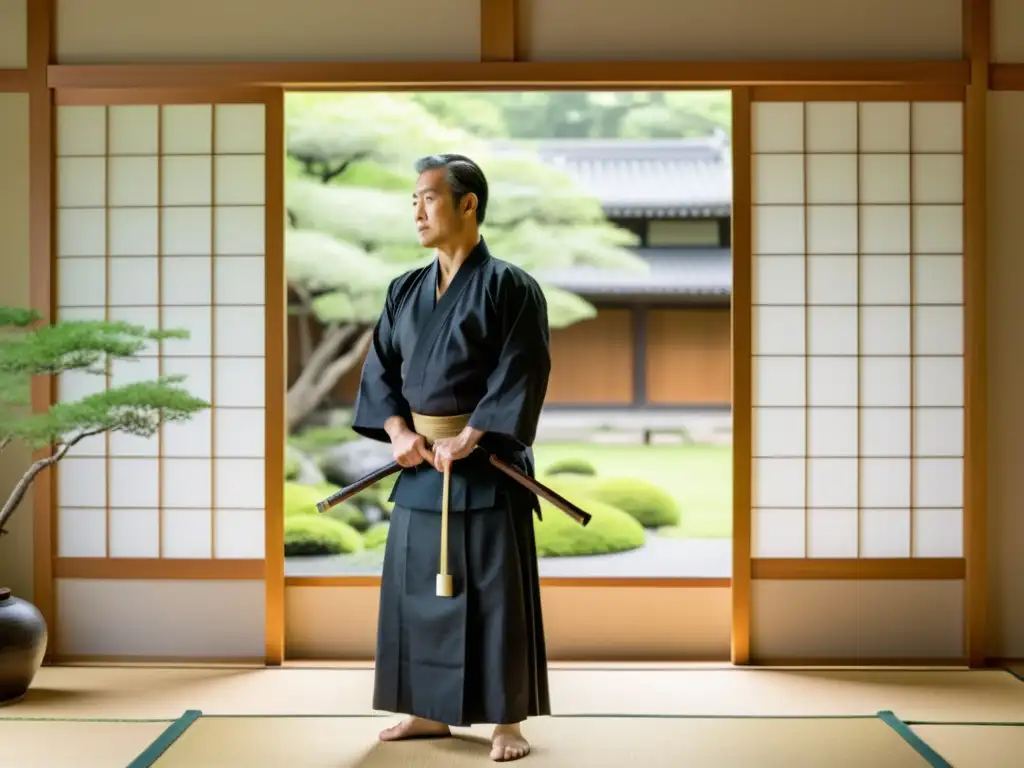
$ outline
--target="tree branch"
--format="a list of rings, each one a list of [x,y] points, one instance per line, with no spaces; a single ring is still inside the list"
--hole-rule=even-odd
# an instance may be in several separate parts
[[[323,372],[335,357],[339,348],[360,331],[360,325],[349,324],[341,326],[333,324],[327,328],[319,344],[310,357],[295,383],[289,389],[287,395],[287,414],[288,428],[292,429],[306,417],[319,403],[323,396],[318,398],[314,395],[320,388],[319,384]]]
[[[14,439],[14,435],[5,435],[0,442],[0,454],[12,443]]]
[[[307,365],[313,350],[312,341],[311,325],[313,316],[312,305],[312,298],[309,291],[303,286],[296,284],[291,284],[291,288],[299,300],[304,311],[298,318],[298,334],[300,363],[303,368]]]
[[[14,487],[0,511],[0,535],[6,533],[5,528],[6,524],[20,504],[37,475],[44,470],[52,466],[62,459],[72,447],[85,438],[108,432],[108,427],[99,427],[90,430],[86,430],[79,433],[66,442],[61,443],[57,451],[46,457],[38,460],[33,463]],[[4,442],[9,442],[9,436]]]
[[[372,339],[373,333],[372,329],[367,329],[362,335],[349,349],[349,350],[327,367],[319,378],[313,392],[313,400],[318,403],[334,388],[340,378],[357,363],[359,359],[366,351]]]

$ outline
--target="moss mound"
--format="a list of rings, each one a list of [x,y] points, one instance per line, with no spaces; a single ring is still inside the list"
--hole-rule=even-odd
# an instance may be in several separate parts
[[[598,500],[587,492],[585,486],[571,482],[565,482],[565,477],[548,477],[541,480],[560,495],[589,512],[593,516],[588,526],[583,527],[545,500],[541,500],[543,520],[533,519],[539,556],[552,557],[595,555],[627,551],[643,547],[646,541],[646,534],[642,525],[630,515],[615,507]]]
[[[377,549],[385,546],[389,529],[389,523],[383,522],[371,526],[363,535],[364,545],[366,549]]]
[[[336,555],[356,553],[364,549],[363,537],[354,528],[340,521],[322,515],[299,513],[285,518],[284,543],[286,557]]]
[[[662,489],[648,482],[632,478],[609,478],[595,482],[591,492],[596,498],[626,512],[646,528],[657,528],[669,526],[678,526],[681,521],[682,514],[678,504],[672,496]]]
[[[592,463],[584,459],[580,458],[569,457],[555,461],[547,467],[546,474],[551,475],[568,475],[595,476],[597,473],[596,469]]]
[[[293,515],[308,514],[318,515],[316,507],[317,503],[324,499],[330,492],[322,493],[321,488],[317,486],[308,486],[289,481],[285,483],[284,496],[284,510],[286,518]]]

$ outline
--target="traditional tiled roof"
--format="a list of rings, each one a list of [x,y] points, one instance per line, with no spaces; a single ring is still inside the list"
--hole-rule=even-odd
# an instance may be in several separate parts
[[[507,153],[534,151],[545,162],[566,172],[584,188],[600,199],[607,216],[620,218],[648,217],[659,218],[728,216],[731,208],[732,182],[730,145],[724,134],[706,138],[677,140],[596,140],[582,139],[542,140],[534,142],[499,142],[492,145],[496,152]]]
[[[538,270],[534,273],[541,281],[587,297],[608,297],[630,295],[652,297],[728,297],[731,293],[732,275],[731,250],[727,248],[708,249],[690,248],[651,248],[637,251],[649,264],[648,271],[632,271],[580,266],[560,269]]]

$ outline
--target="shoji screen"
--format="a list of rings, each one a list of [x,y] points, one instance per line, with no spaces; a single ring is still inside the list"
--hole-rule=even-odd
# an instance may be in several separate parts
[[[963,556],[964,365],[963,358],[963,206],[962,105],[958,102],[766,102],[752,104],[753,395],[753,558],[957,558]]]
[[[98,389],[162,375],[185,374],[188,388],[213,406],[186,424],[166,426],[150,441],[114,433],[77,446],[58,467],[57,557],[64,558],[264,559],[265,500],[265,106],[261,104],[182,104],[168,105],[59,106],[57,112],[56,294],[58,319],[96,318],[127,321],[155,328],[188,330],[192,338],[155,343],[138,363],[116,363],[105,376],[65,375],[59,383],[60,398],[70,399]]]

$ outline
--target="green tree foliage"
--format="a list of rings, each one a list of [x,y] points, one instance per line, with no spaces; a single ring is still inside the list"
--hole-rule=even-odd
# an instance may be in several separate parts
[[[297,319],[300,373],[289,388],[287,409],[290,428],[294,430],[319,406],[340,378],[362,360],[390,280],[432,257],[416,241],[410,200],[414,159],[429,153],[457,150],[479,161],[487,174],[492,193],[483,234],[498,255],[531,271],[541,267],[580,265],[634,269],[648,268],[628,247],[637,243],[634,235],[608,223],[598,202],[566,175],[546,165],[526,150],[516,155],[491,152],[486,139],[508,136],[506,110],[487,94],[316,94],[290,95],[287,107],[287,274],[291,297],[290,313]],[[597,314],[583,298],[545,284],[551,327],[564,327]]]
[[[69,374],[105,376],[113,360],[133,360],[150,343],[168,338],[188,338],[187,332],[174,330],[156,331],[121,322],[89,321],[65,321],[44,325],[39,314],[27,309],[0,307],[0,452],[19,440],[35,450],[50,448],[49,454],[32,463],[0,509],[0,535],[37,475],[63,458],[76,444],[89,437],[110,432],[122,432],[143,437],[153,436],[163,422],[184,421],[210,405],[187,392],[181,385],[185,377],[165,377],[113,387],[75,400],[55,403],[45,412],[32,412],[31,388],[34,377]]]

